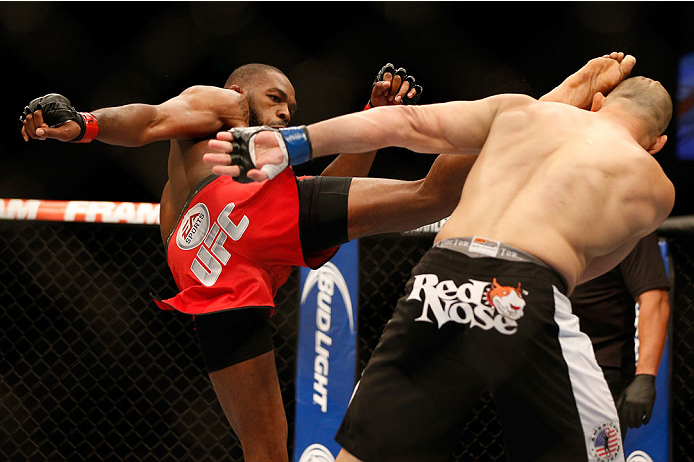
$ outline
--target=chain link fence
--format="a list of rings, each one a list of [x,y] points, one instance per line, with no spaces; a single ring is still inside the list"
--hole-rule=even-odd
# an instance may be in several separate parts
[[[150,299],[151,290],[167,296],[177,291],[166,262],[157,227],[146,226],[69,224],[37,222],[0,222],[0,448],[0,459],[9,461],[152,460],[199,461],[242,460],[242,451],[225,418],[206,374],[189,315],[160,311]],[[273,321],[279,379],[293,436],[294,382],[298,304],[298,270],[277,296],[279,310]]]
[[[90,460],[242,461],[242,451],[222,412],[207,377],[189,316],[160,310],[151,302],[150,291],[166,297],[176,292],[156,227],[149,226],[0,221],[0,461]],[[358,373],[364,368],[405,286],[411,269],[433,242],[431,236],[403,237],[391,235],[365,239],[360,242]],[[694,238],[679,238],[671,241],[676,277],[674,310],[672,399],[673,461],[693,461],[694,439],[691,424],[694,419],[694,302]],[[278,371],[289,424],[290,455],[294,430],[294,383],[298,318],[299,276],[296,270],[277,296],[278,313],[272,319]],[[489,394],[482,397],[465,429],[455,456],[456,461],[505,461],[500,426]]]
[[[671,382],[671,405],[673,461],[694,461],[694,235],[681,235],[668,239],[674,268],[675,282],[671,312],[672,333],[671,342],[672,349],[671,354],[672,363]]]

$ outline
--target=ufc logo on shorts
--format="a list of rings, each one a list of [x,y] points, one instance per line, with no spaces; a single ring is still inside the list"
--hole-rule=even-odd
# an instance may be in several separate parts
[[[484,330],[495,329],[502,334],[511,335],[517,332],[517,321],[500,313],[488,299],[493,284],[487,281],[470,280],[458,286],[451,280],[439,281],[438,276],[434,274],[415,275],[412,291],[406,299],[422,301],[422,314],[414,321],[433,323],[430,313],[436,321],[439,328],[447,322],[453,322],[461,324],[468,324],[470,328],[478,327]],[[525,303],[521,297],[518,303],[522,303],[521,314]],[[514,296],[518,299],[518,293]]]
[[[240,239],[248,227],[249,223],[249,219],[244,215],[238,225],[233,223],[229,216],[236,205],[233,203],[229,203],[225,207],[205,237],[203,242],[199,249],[191,266],[191,271],[200,281],[204,285],[209,287],[215,284],[225,266],[229,260],[231,255],[223,246],[228,237],[235,241]]]

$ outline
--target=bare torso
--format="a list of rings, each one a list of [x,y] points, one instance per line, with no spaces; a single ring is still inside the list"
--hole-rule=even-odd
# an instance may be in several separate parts
[[[629,136],[625,128],[597,114],[556,103],[542,103],[529,98],[498,114],[491,126],[487,140],[466,181],[460,203],[438,235],[436,241],[452,237],[482,236],[509,244],[537,257],[559,272],[567,282],[569,293],[579,280],[602,273],[615,266],[628,252],[640,237],[653,230],[671,210],[667,198],[674,197],[674,190],[657,162]]]
[[[207,150],[207,140],[193,141],[171,140],[168,164],[168,180],[162,193],[160,209],[160,228],[162,240],[166,242],[167,238],[177,225],[179,215],[189,195],[198,183],[211,174],[211,166],[203,162],[202,157]]]

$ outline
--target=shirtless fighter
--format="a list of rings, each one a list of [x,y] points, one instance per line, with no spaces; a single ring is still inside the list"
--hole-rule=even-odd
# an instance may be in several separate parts
[[[389,107],[340,117],[304,127],[278,130],[254,127],[223,133],[209,145],[215,152],[232,150],[231,139],[238,154],[249,148],[255,167],[247,175],[259,179],[276,174],[278,167],[337,152],[354,153],[395,145],[423,153],[447,153],[477,158],[466,180],[460,201],[430,250],[413,270],[413,275],[363,375],[336,438],[343,448],[338,461],[446,461],[481,390],[489,387],[499,411],[509,461],[624,461],[616,408],[587,336],[580,331],[567,296],[577,284],[605,272],[622,260],[640,238],[655,230],[669,214],[674,204],[674,187],[652,156],[662,148],[672,111],[670,96],[660,83],[640,76],[624,80],[607,96],[595,93],[591,111],[508,93],[476,101],[461,101],[415,107]],[[229,161],[223,154],[210,154],[205,160],[221,164]],[[217,173],[238,173],[239,167],[216,167]]]

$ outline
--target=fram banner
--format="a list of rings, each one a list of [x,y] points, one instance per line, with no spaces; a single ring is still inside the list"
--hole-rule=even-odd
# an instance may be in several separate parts
[[[92,201],[67,201],[45,200],[0,199],[0,220],[28,220],[74,222],[116,223],[139,224],[158,225],[160,204],[154,203],[116,202]]]
[[[670,410],[669,406],[670,400],[670,346],[669,334],[656,378],[656,399],[651,419],[648,424],[640,427],[628,429],[625,441],[625,453],[627,457],[627,462],[666,462],[671,460],[670,443]],[[659,243],[667,274],[672,286],[674,279],[671,269],[667,241],[661,239]],[[638,331],[635,341],[638,347]],[[638,309],[637,311],[637,323],[638,321]]]
[[[332,260],[317,270],[301,269],[301,301],[297,360],[295,436],[294,462],[333,462],[341,447],[333,440],[349,403],[355,382],[356,364],[356,334],[358,283],[358,243],[354,241],[343,245]]]

